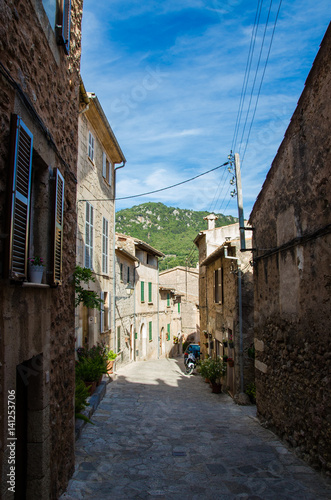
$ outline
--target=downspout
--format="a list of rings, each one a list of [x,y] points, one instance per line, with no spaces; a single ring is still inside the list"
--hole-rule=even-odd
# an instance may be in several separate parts
[[[116,171],[119,169],[124,167],[126,162],[123,160],[123,164],[118,166],[114,168],[114,172],[113,195],[113,330],[114,334],[113,339],[114,339],[113,344],[113,351],[115,352],[117,351],[116,336],[116,262],[115,258],[116,256],[115,252],[116,244],[116,212],[115,208],[116,192]]]
[[[136,285],[136,281],[135,277],[136,269],[140,266],[140,262],[139,260],[137,268],[135,265],[134,268],[134,275],[133,279],[134,283],[133,282],[134,290],[134,312],[133,327],[134,331],[133,345],[133,352],[134,350],[133,360],[136,361]]]
[[[160,356],[160,340],[159,321],[159,297],[160,293],[159,286],[159,260],[157,260],[158,271],[157,274],[157,333],[158,331],[157,338],[157,344],[158,342],[157,349],[157,357],[159,360]]]
[[[238,266],[238,306],[239,312],[238,310],[239,320],[239,336],[240,344],[239,348],[240,384],[240,392],[243,393],[244,389],[243,365],[243,338],[242,315],[242,273],[240,267],[240,260],[238,257],[228,256],[228,248],[226,245],[224,248],[224,256],[226,259],[237,260]]]

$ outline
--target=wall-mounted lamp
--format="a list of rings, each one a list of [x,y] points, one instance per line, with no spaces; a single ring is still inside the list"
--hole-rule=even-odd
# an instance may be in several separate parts
[[[129,282],[126,287],[127,296],[128,294],[129,296],[133,294],[134,288],[134,286]]]

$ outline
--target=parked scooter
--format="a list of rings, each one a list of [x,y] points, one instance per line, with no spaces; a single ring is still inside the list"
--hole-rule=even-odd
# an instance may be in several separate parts
[[[193,353],[189,353],[187,357],[185,358],[184,359],[185,370],[186,374],[191,375],[193,372],[196,366],[196,362],[197,362],[196,358]]]

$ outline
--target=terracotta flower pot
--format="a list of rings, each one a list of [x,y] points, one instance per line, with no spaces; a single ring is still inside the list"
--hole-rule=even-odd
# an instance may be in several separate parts
[[[107,372],[108,374],[112,374],[113,372],[113,367],[114,361],[112,360],[108,360],[107,367]]]
[[[97,382],[95,381],[84,381],[84,383],[87,388],[90,395],[91,395],[95,392],[97,384]]]
[[[229,367],[234,367],[234,360],[228,360],[227,362]]]
[[[210,383],[212,390],[213,393],[221,393],[222,391],[222,385],[215,382],[211,382],[213,383]]]

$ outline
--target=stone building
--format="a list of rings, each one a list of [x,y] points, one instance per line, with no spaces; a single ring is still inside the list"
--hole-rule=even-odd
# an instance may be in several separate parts
[[[331,237],[330,233],[331,223],[330,207],[331,203],[330,171],[331,157],[331,103],[330,99],[331,77],[331,27],[329,26],[306,82],[304,89],[283,140],[252,211],[250,221],[254,228],[254,271],[257,410],[259,417],[296,449],[299,454],[310,463],[331,472],[331,403],[330,384],[331,362]]]
[[[172,287],[173,289],[181,294],[181,298],[180,302],[177,302],[177,312],[179,312],[181,317],[181,341],[189,340],[191,342],[198,343],[200,340],[199,315],[198,305],[199,297],[199,269],[181,266],[160,272],[160,284]]]
[[[98,341],[103,341],[108,345],[113,344],[112,325],[114,283],[113,279],[114,271],[114,216],[115,204],[114,200],[116,163],[124,166],[126,160],[106,117],[98,99],[93,93],[87,93],[81,80],[80,91],[80,105],[78,146],[77,201],[77,237],[76,262],[78,266],[89,268],[93,271],[94,282],[90,282],[89,289],[95,291],[103,301],[101,312],[97,309],[89,309],[81,303],[76,309],[76,347],[82,346],[90,348]]]
[[[183,331],[182,324],[182,303],[183,295],[175,289],[171,287],[163,285],[159,285],[159,346],[158,357],[174,357],[182,354]]]
[[[120,355],[116,362],[127,362],[131,359],[136,360],[157,359],[159,352],[158,334],[159,328],[159,278],[158,259],[165,255],[144,242],[129,236],[116,233],[116,291],[115,300],[116,304],[115,329],[115,338],[114,347]],[[132,297],[126,293],[132,289]]]
[[[240,252],[239,223],[218,228],[211,227],[197,236],[195,242],[199,250],[199,300],[201,339],[201,350],[203,357],[208,356],[214,357],[219,356],[229,358],[226,380],[224,384],[232,396],[236,396],[244,391],[250,383],[254,382],[253,344],[254,340],[253,327],[253,283],[252,268],[250,262],[252,256],[251,252]],[[206,218],[209,220],[215,220],[213,215]],[[251,240],[247,239],[247,245],[250,246]]]
[[[74,468],[74,291],[72,276],[75,264],[77,157],[82,1],[20,1],[5,0],[0,3],[1,27],[0,31],[1,115],[0,140],[0,235],[1,272],[0,283],[0,438],[1,498],[13,498],[13,487],[17,498],[57,498],[65,488]],[[28,258],[41,257],[44,262],[42,283],[34,283],[28,267]]]

